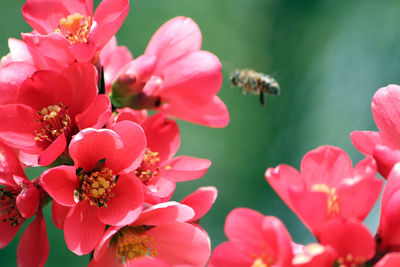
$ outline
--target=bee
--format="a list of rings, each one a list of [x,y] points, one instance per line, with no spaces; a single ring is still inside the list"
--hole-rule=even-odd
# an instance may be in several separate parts
[[[276,95],[280,95],[280,87],[276,80],[270,76],[262,73],[259,73],[253,70],[249,69],[238,69],[231,74],[230,79],[232,85],[242,87],[244,95],[249,93],[261,96],[260,97],[260,101],[263,106],[265,105],[265,94]]]

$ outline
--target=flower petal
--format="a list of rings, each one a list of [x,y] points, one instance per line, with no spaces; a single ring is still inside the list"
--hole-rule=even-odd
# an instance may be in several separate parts
[[[394,253],[389,253],[384,256],[380,261],[373,266],[375,267],[396,267],[400,265],[400,253],[398,252],[392,252]]]
[[[166,161],[164,168],[160,171],[161,175],[173,178],[177,182],[181,182],[188,181],[200,178],[206,173],[208,169],[211,165],[211,161],[207,159],[203,159],[186,156],[178,156],[167,162]]]
[[[355,183],[349,184],[345,184],[341,186],[337,189],[338,201],[339,201],[340,213],[343,218],[356,218],[362,221],[366,218],[373,207],[375,203],[379,197],[383,184],[383,180],[365,178]],[[359,200],[361,201],[354,201]]]
[[[172,201],[166,202],[154,205],[147,209],[143,211],[139,218],[135,221],[133,225],[160,225],[175,222],[184,222],[192,219],[194,215],[194,212],[192,208],[186,205],[185,205]]]
[[[22,39],[28,47],[34,54],[41,55],[46,58],[58,59],[51,62],[57,63],[52,66],[57,69],[61,69],[66,67],[75,61],[75,57],[69,50],[70,44],[66,38],[60,34],[55,32],[47,35],[43,35],[24,33],[21,34]]]
[[[1,214],[0,217],[0,232],[2,233],[0,237],[0,249],[1,249],[7,246],[12,240],[17,233],[20,228],[25,220],[23,217],[21,222],[16,226],[12,226],[8,220],[7,222],[7,214]]]
[[[346,152],[339,148],[331,146],[322,146],[318,148],[307,153],[303,158],[301,164],[301,173],[304,178],[305,176],[305,183],[309,185],[318,184],[324,184],[330,187],[335,187],[340,183],[343,178],[348,177],[352,177],[352,163],[349,157]]]
[[[229,242],[223,242],[215,248],[212,254],[209,262],[208,267],[220,267],[224,266],[235,267],[251,266],[254,262],[254,258],[249,254],[243,253],[243,251],[237,249],[233,243]]]
[[[126,17],[128,13],[129,9],[129,0],[103,0],[99,5],[96,10],[94,14],[94,20],[97,24],[93,30],[93,27],[89,35],[92,39],[93,38],[100,49],[116,34]]]
[[[191,220],[191,221],[195,221],[199,219],[205,215],[211,208],[215,201],[217,197],[218,192],[216,188],[211,186],[207,187],[202,187],[198,189],[194,192],[187,196],[182,200],[181,199],[181,203],[190,207],[195,211],[195,215]]]
[[[372,155],[373,150],[375,146],[379,144],[383,144],[383,141],[380,133],[379,132],[371,131],[353,131],[350,136],[353,144],[356,148],[358,150],[363,154],[366,155]]]
[[[175,61],[174,64],[166,67],[158,74],[163,78],[162,87],[159,92],[162,97],[184,106],[198,108],[208,103],[216,95],[222,84],[221,64],[218,58],[214,55],[206,51],[195,51]]]
[[[173,102],[164,104],[156,110],[164,112],[171,116],[187,121],[194,123],[211,127],[221,128],[227,126],[229,122],[229,114],[228,110],[226,106],[219,97],[215,96],[210,100],[210,102],[200,107],[187,107]]]
[[[18,266],[31,267],[40,266],[44,266],[47,260],[49,253],[49,244],[47,234],[46,225],[41,211],[40,209],[34,221],[29,225],[21,236],[18,246],[17,253],[17,258]]]
[[[147,236],[154,238],[154,246],[157,252],[157,257],[163,260],[170,265],[177,265],[199,267],[205,266],[208,260],[211,251],[209,238],[205,232],[187,223],[175,222],[176,223],[165,224],[155,227],[146,232]]]
[[[263,215],[253,210],[245,208],[236,208],[227,215],[225,226],[225,233],[230,242],[237,243],[241,243],[246,250],[250,253],[257,253],[260,249],[264,243],[262,229],[262,224],[264,219]]]
[[[293,205],[291,202],[288,191],[290,187],[297,190],[303,190],[305,186],[302,178],[300,174],[297,170],[292,167],[287,165],[282,164],[274,168],[268,168],[265,173],[265,177],[271,186],[285,203],[293,210]]]
[[[22,14],[27,23],[36,31],[41,34],[46,34],[52,32],[56,29],[59,24],[60,19],[68,16],[69,12],[62,1],[51,1],[51,2],[44,0],[29,0],[22,6]]]
[[[36,186],[29,181],[26,177],[22,177],[14,176],[14,178],[18,184],[22,187],[22,191],[18,194],[16,201],[16,205],[18,209],[18,210],[24,218],[29,218],[33,217],[38,210],[39,204],[39,191]]]
[[[158,57],[158,62],[157,69],[162,70],[176,60],[184,55],[193,51],[200,50],[202,38],[200,30],[196,23],[191,18],[179,16],[172,19],[163,24],[156,32],[151,39],[146,49],[145,54],[148,55],[154,55]]]
[[[59,229],[63,229],[64,227],[64,222],[67,215],[71,207],[64,206],[59,204],[55,201],[53,201],[52,204],[52,219],[55,226]]]
[[[111,169],[117,173],[125,174],[137,169],[140,165],[143,159],[143,158],[147,144],[145,134],[142,128],[137,124],[130,121],[121,121],[110,128],[117,133],[121,139],[123,143],[123,147],[119,149],[109,161],[107,164],[113,168]]]
[[[374,94],[373,99],[371,104],[371,108],[374,120],[379,130],[393,142],[397,146],[394,148],[400,148],[400,140],[399,142],[400,133],[400,86],[391,84],[386,87],[381,88]]]
[[[125,267],[127,266],[126,262],[125,264],[120,262],[118,257],[115,256],[117,251],[117,245],[113,242],[104,252],[104,253],[101,258],[97,259],[96,258],[96,257],[91,260],[88,266],[89,267],[105,267],[103,266],[112,267]]]
[[[170,159],[175,155],[179,148],[180,144],[180,136],[179,129],[177,123],[173,120],[167,119],[166,115],[162,113],[158,113],[151,116],[144,121],[141,126],[146,134],[147,145],[152,152],[159,152],[158,156],[160,159],[160,163]]]
[[[98,217],[104,224],[116,226],[121,226],[129,224],[135,221],[139,216],[142,210],[143,198],[143,193],[141,183],[138,178],[133,175],[120,175],[116,184],[113,190],[114,197],[110,198],[107,202],[107,206],[100,207],[98,211]]]
[[[76,205],[74,198],[74,192],[79,186],[80,182],[75,172],[75,167],[71,166],[59,166],[46,170],[41,176],[41,185],[52,198],[60,204],[62,205],[71,207]]]
[[[354,259],[364,259],[364,262],[355,262],[358,264],[363,263],[373,257],[375,253],[375,242],[374,238],[367,227],[360,222],[357,221],[336,219],[338,220],[332,220],[327,224],[325,226],[320,235],[320,243],[324,245],[329,245],[333,247],[338,254],[338,257],[346,258],[347,255],[352,255]]]
[[[45,166],[49,165],[52,163],[66,150],[67,144],[65,133],[64,133],[58,137],[47,147],[41,152],[38,158],[38,165]]]
[[[398,150],[394,150],[386,146],[378,145],[376,145],[373,151],[373,156],[376,161],[379,173],[385,178],[387,178],[395,164],[400,161],[400,151]]]
[[[64,235],[66,243],[69,249],[76,254],[79,255],[87,254],[93,250],[100,240],[104,232],[106,225],[99,221],[97,214],[98,208],[94,206],[90,206],[89,201],[80,201],[75,207],[71,209],[65,220],[64,225]]]
[[[37,125],[34,121],[38,118],[35,115],[35,110],[34,110],[28,106],[19,104],[11,104],[9,105],[4,105],[0,106],[0,137],[4,143],[12,147],[37,152],[38,150],[36,143],[34,139],[35,135],[34,133],[37,129]]]
[[[72,159],[74,160],[75,166],[83,168],[84,171],[88,172],[92,171],[94,167],[99,160],[106,159],[106,167],[110,167],[112,169],[113,173],[117,174],[111,163],[113,162],[112,159],[117,152],[117,150],[122,148],[123,144],[120,137],[113,131],[106,129],[102,129],[98,130],[90,128],[81,131],[77,134],[74,137],[71,141],[69,148],[69,152]]]
[[[82,129],[88,128],[90,127],[98,129],[103,127],[110,118],[112,114],[111,107],[111,103],[109,99],[106,95],[97,95],[92,103],[84,112],[77,115],[76,120],[79,128]]]
[[[0,68],[0,93],[1,97],[0,102],[1,105],[11,103],[16,103],[17,93],[18,88],[24,80],[34,73],[36,69],[35,65],[25,62],[12,62]]]
[[[4,144],[5,143],[0,142],[0,184],[5,185],[15,185],[15,182],[13,178],[13,175],[20,176],[24,176],[24,172],[22,169],[21,164],[13,149]]]

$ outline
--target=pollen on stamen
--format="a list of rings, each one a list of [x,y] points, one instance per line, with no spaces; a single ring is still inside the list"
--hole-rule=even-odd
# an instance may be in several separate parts
[[[0,214],[4,218],[0,221],[3,223],[7,223],[11,226],[16,227],[20,225],[24,220],[24,219],[18,210],[16,206],[16,200],[18,193],[10,191],[5,188],[0,188]]]
[[[34,131],[35,135],[34,141],[37,141],[42,142],[42,141],[51,143],[61,135],[65,133],[68,140],[72,136],[71,119],[68,113],[68,108],[61,103],[58,105],[50,105],[44,108],[37,112],[39,119],[36,121],[39,125],[39,129]]]
[[[157,152],[152,152],[148,147],[147,149],[142,162],[139,168],[135,171],[135,175],[144,183],[146,183],[150,181],[155,178],[158,174],[160,169],[159,164],[160,159],[159,157],[159,153]]]
[[[54,31],[64,35],[72,45],[87,42],[87,37],[90,31],[92,23],[92,19],[89,15],[86,19],[86,17],[78,13],[75,13],[61,19],[58,26]]]
[[[345,257],[340,257],[337,259],[337,263],[338,267],[355,267],[359,266],[364,263],[365,263],[366,259],[364,257],[360,256],[354,257],[355,256],[351,254],[347,254]]]
[[[94,206],[94,205],[99,207],[103,206],[107,207],[107,202],[110,198],[114,197],[113,189],[115,185],[115,180],[113,176],[112,170],[108,168],[103,168],[98,171],[94,171],[88,174],[83,174],[79,176],[81,180],[81,193],[80,195],[83,200],[89,201],[90,205]]]
[[[273,257],[269,255],[265,252],[262,253],[257,255],[257,254],[250,255],[255,259],[251,267],[269,267],[274,265],[275,261],[274,257]],[[265,250],[265,246],[264,244],[264,248]]]
[[[156,256],[157,252],[154,246],[155,245],[154,238],[150,237],[145,234],[145,230],[141,226],[137,227],[125,227],[120,230],[117,234],[117,245],[116,258],[118,258],[121,263],[127,262],[132,259],[145,256],[149,257]]]
[[[339,208],[339,203],[338,196],[336,193],[336,188],[330,188],[325,184],[314,184],[311,190],[315,192],[321,192],[326,193],[328,197],[327,200],[327,210],[329,218],[332,218],[339,214],[340,209]]]

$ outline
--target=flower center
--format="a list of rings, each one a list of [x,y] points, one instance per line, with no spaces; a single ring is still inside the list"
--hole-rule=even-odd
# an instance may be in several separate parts
[[[255,259],[251,267],[269,267],[274,265],[275,261],[274,257],[268,255],[268,253],[264,252],[260,255],[258,256],[255,254],[251,256]]]
[[[18,193],[17,192],[13,192],[4,188],[0,188],[0,218],[2,218],[1,222],[4,223],[8,222],[10,225],[15,227],[23,223],[24,219],[21,215],[16,206],[16,199],[18,195]]]
[[[347,254],[346,257],[339,257],[337,260],[338,267],[354,267],[362,265],[366,260],[364,257],[360,256],[355,257],[351,254]]]
[[[159,153],[157,152],[153,152],[148,148],[147,147],[145,155],[141,164],[139,168],[135,171],[135,175],[144,183],[150,182],[153,179],[158,175],[160,169],[159,164],[160,158],[158,157]]]
[[[58,105],[50,105],[44,108],[37,112],[40,118],[36,121],[40,126],[39,130],[35,130],[35,141],[44,142],[52,142],[61,135],[65,132],[68,141],[72,135],[71,130],[71,119],[68,114],[67,107],[61,103]]]
[[[261,258],[257,258],[253,263],[251,266],[252,267],[268,267],[263,261]]]
[[[108,168],[103,168],[98,171],[93,171],[89,174],[83,173],[78,176],[81,180],[81,193],[80,195],[83,200],[89,201],[90,205],[94,206],[95,205],[99,207],[103,206],[107,207],[107,200],[114,196],[112,190],[115,185],[115,180],[113,176],[112,170]]]
[[[116,256],[121,263],[126,262],[137,257],[146,256],[152,257],[158,255],[154,247],[152,247],[154,244],[154,238],[150,237],[145,234],[145,228],[138,226],[140,227],[125,227],[120,230],[117,234],[117,249]]]
[[[323,192],[327,194],[327,210],[329,218],[332,218],[339,214],[339,205],[338,196],[336,193],[336,188],[330,188],[325,184],[314,184],[311,190],[317,192]]]
[[[299,264],[304,264],[310,262],[314,256],[317,256],[323,253],[325,250],[324,246],[321,245],[317,243],[312,243],[305,246],[303,251],[299,253],[298,254],[297,252],[292,261],[292,263],[296,265]]]
[[[79,43],[83,43],[87,42],[87,37],[90,30],[92,23],[92,19],[90,16],[86,17],[78,13],[76,13],[61,19],[57,28],[54,31],[64,35],[72,45],[78,44]]]

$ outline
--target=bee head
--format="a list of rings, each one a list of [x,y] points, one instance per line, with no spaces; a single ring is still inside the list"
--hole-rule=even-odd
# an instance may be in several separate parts
[[[268,90],[269,92],[267,93],[274,95],[279,95],[280,93],[280,87],[278,83],[274,80],[269,84],[269,90]]]
[[[235,70],[231,75],[230,78],[231,84],[234,86],[238,85],[239,80],[240,72],[239,70]]]

